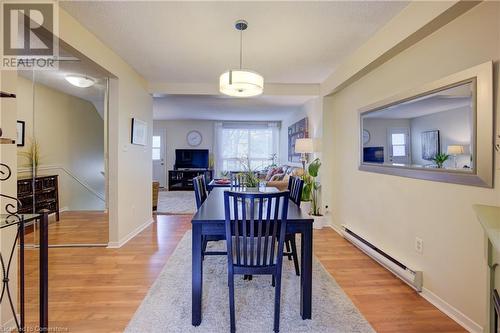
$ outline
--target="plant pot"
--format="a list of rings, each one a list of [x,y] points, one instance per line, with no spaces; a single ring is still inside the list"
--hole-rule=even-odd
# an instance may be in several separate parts
[[[323,215],[319,216],[309,215],[314,219],[313,228],[316,229],[321,229],[329,225],[329,220],[328,216]]]
[[[310,214],[311,212],[311,208],[312,202],[310,201],[302,201],[300,206],[302,211],[307,212],[305,213]]]

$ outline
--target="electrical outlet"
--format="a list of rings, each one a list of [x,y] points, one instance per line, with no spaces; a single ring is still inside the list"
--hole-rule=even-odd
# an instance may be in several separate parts
[[[420,254],[423,254],[423,240],[421,238],[417,237],[415,239],[415,251]]]

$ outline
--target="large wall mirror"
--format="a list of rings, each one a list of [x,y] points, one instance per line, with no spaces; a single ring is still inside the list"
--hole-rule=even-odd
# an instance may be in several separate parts
[[[390,98],[366,107],[360,110],[360,170],[438,181],[485,187],[493,187],[493,116],[492,93],[492,63],[489,62],[450,76],[419,88]]]

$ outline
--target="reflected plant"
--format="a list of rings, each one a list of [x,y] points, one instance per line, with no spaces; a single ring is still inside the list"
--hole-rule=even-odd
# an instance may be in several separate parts
[[[27,163],[22,166],[28,167],[32,170],[34,170],[35,175],[37,174],[37,170],[39,165],[40,165],[40,145],[36,139],[31,139],[26,150],[18,152],[19,156],[20,156],[26,159]]]
[[[436,164],[437,168],[443,168],[444,163],[449,159],[450,155],[448,155],[444,153],[437,153],[432,159],[432,161]]]

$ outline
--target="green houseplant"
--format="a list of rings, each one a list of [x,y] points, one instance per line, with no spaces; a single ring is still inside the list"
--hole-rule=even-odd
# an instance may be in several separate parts
[[[442,168],[444,163],[448,160],[449,157],[450,156],[444,153],[437,153],[432,159],[432,161],[436,164],[438,168]]]
[[[321,216],[319,202],[319,195],[320,183],[315,179],[318,177],[321,164],[320,158],[317,158],[311,162],[303,176],[304,184],[302,195],[302,201],[311,201],[311,215],[317,216]]]
[[[253,188],[258,188],[259,186],[260,180],[257,175],[257,170],[250,167],[250,160],[247,158],[241,158],[240,161],[243,171],[238,174],[243,178],[243,182],[246,187]]]
[[[27,162],[22,166],[28,167],[33,171],[35,176],[38,172],[38,168],[40,164],[40,145],[36,139],[31,139],[29,142],[27,149],[25,151],[21,151],[17,154],[22,157],[25,158]]]

